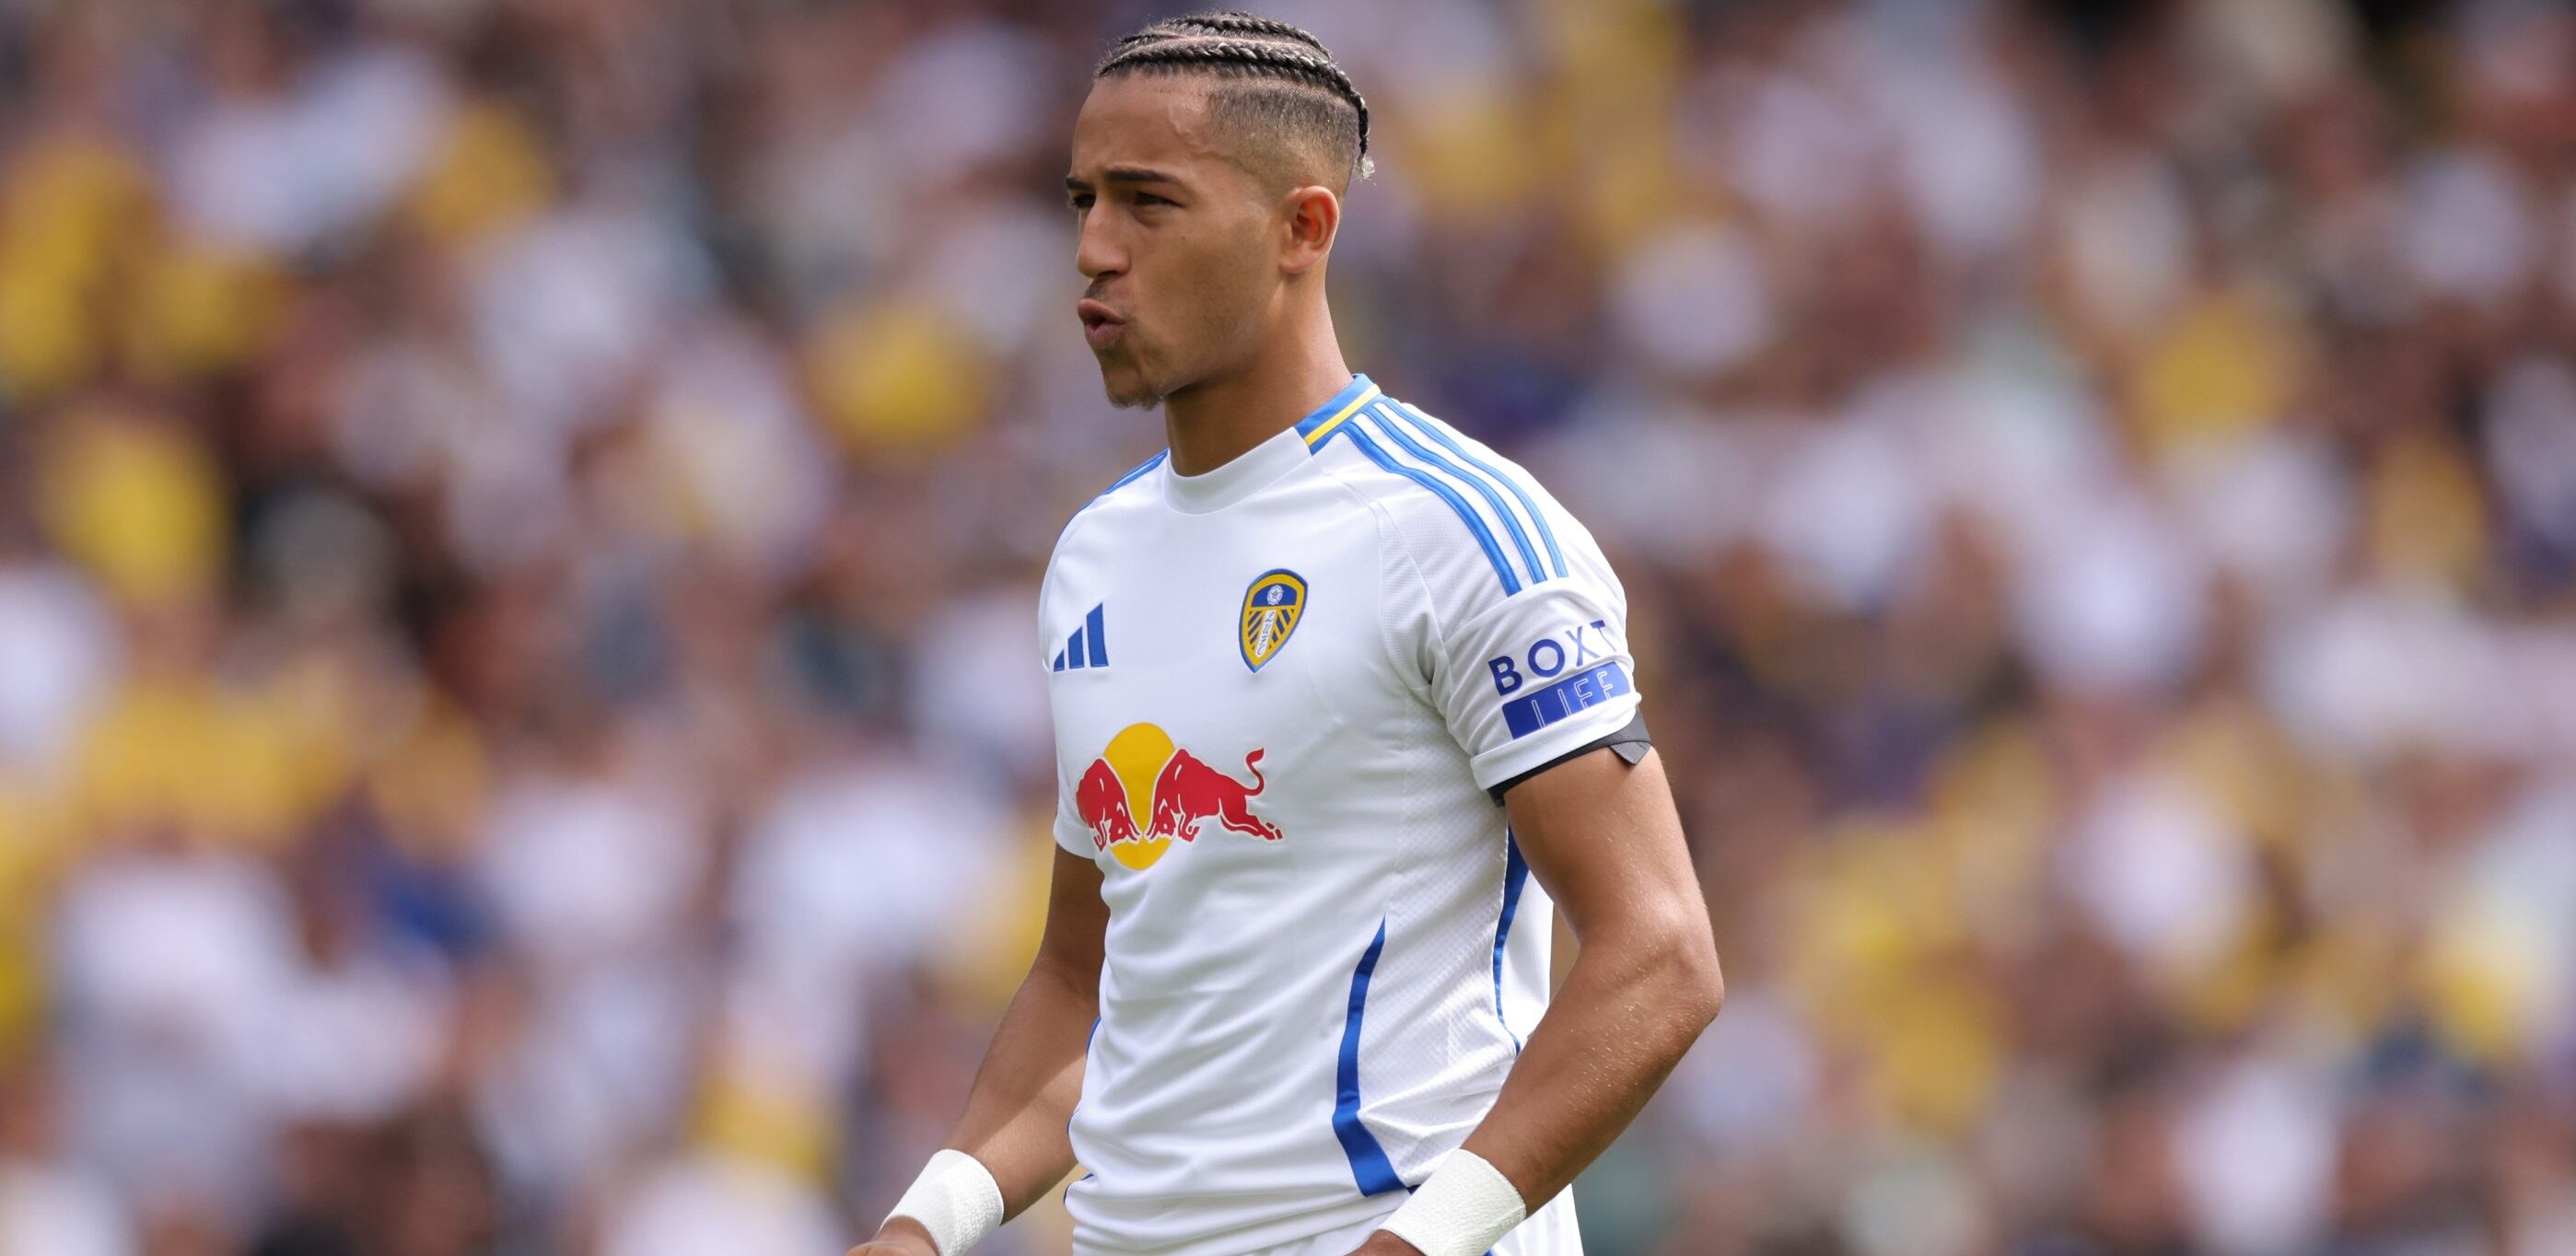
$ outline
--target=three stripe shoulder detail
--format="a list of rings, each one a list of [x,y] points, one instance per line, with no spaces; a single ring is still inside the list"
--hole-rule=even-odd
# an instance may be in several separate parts
[[[1556,578],[1569,574],[1564,558],[1545,513],[1522,485],[1518,476],[1494,465],[1463,446],[1446,425],[1405,402],[1393,401],[1393,405],[1421,431],[1446,449],[1455,457],[1503,488],[1514,498],[1538,533],[1548,554],[1550,568]]]
[[[1474,453],[1425,414],[1393,399],[1382,399],[1318,427],[1309,437],[1316,450],[1344,435],[1362,455],[1382,469],[1412,483],[1442,500],[1467,528],[1485,554],[1506,594],[1566,573],[1562,552],[1544,513],[1511,474]]]

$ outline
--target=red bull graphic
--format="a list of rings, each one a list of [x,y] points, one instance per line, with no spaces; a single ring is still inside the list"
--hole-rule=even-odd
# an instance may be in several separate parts
[[[1143,870],[1159,860],[1174,840],[1194,841],[1203,822],[1213,820],[1226,830],[1275,842],[1283,838],[1280,829],[1253,814],[1249,802],[1267,786],[1258,766],[1264,752],[1256,747],[1244,757],[1249,785],[1180,748],[1156,725],[1138,722],[1120,731],[1083,773],[1074,791],[1077,809],[1094,833],[1096,845],[1130,869]],[[1141,829],[1135,817],[1148,817]]]

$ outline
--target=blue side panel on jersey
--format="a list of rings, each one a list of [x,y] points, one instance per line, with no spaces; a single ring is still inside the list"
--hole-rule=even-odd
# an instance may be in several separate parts
[[[1381,1145],[1360,1119],[1359,1049],[1368,987],[1385,942],[1386,928],[1383,922],[1357,964],[1352,978],[1345,1029],[1340,1048],[1337,1069],[1337,1099],[1332,1118],[1332,1127],[1348,1158],[1359,1190],[1367,1197],[1405,1188]]]
[[[1625,669],[1616,662],[1604,663],[1505,703],[1503,709],[1510,737],[1517,739],[1586,709],[1634,690]]]
[[[1522,503],[1539,532],[1550,556],[1554,574],[1559,577],[1567,576],[1567,569],[1552,530],[1544,514],[1515,478],[1470,453],[1444,432],[1437,423],[1408,403],[1397,401],[1396,405],[1422,430],[1468,463],[1500,482]]]
[[[1087,634],[1086,643],[1090,667],[1104,667],[1109,664],[1105,644],[1104,604],[1096,604],[1088,613],[1083,631]]]
[[[1411,480],[1441,497],[1466,524],[1484,550],[1507,594],[1518,593],[1521,585],[1509,562],[1487,526],[1472,506],[1444,483],[1424,472],[1398,462],[1362,430],[1347,421],[1326,435],[1322,443],[1327,444],[1346,433],[1363,453],[1382,468]]]
[[[1528,867],[1508,827],[1506,833],[1507,870],[1492,957],[1496,1012],[1513,1042],[1516,1055],[1522,1045],[1516,1034],[1512,1033],[1504,1009],[1502,980],[1506,945],[1528,875]]]
[[[1493,486],[1452,461],[1433,452],[1406,434],[1404,430],[1374,408],[1369,413],[1386,436],[1418,459],[1474,487],[1492,508],[1496,517],[1502,520],[1524,562],[1532,583],[1543,581],[1546,576],[1529,541],[1516,516]]]

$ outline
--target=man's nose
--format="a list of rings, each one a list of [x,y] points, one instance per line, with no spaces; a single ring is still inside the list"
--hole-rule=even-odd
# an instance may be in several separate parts
[[[1123,272],[1127,260],[1123,249],[1115,239],[1105,215],[1095,214],[1085,215],[1078,235],[1077,268],[1085,277],[1094,281]]]

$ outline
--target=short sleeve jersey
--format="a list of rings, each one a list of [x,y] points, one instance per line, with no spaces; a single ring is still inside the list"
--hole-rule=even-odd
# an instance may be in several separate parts
[[[1591,537],[1523,468],[1361,377],[1301,422],[1205,475],[1178,476],[1158,454],[1075,515],[1051,557],[1040,610],[1059,773],[1058,844],[1101,865],[1110,917],[1099,1013],[1070,1135],[1087,1174],[1067,1192],[1079,1249],[1217,1254],[1292,1242],[1390,1211],[1486,1113],[1546,1001],[1553,906],[1531,880],[1492,788],[1629,726],[1638,709],[1623,590]]]

